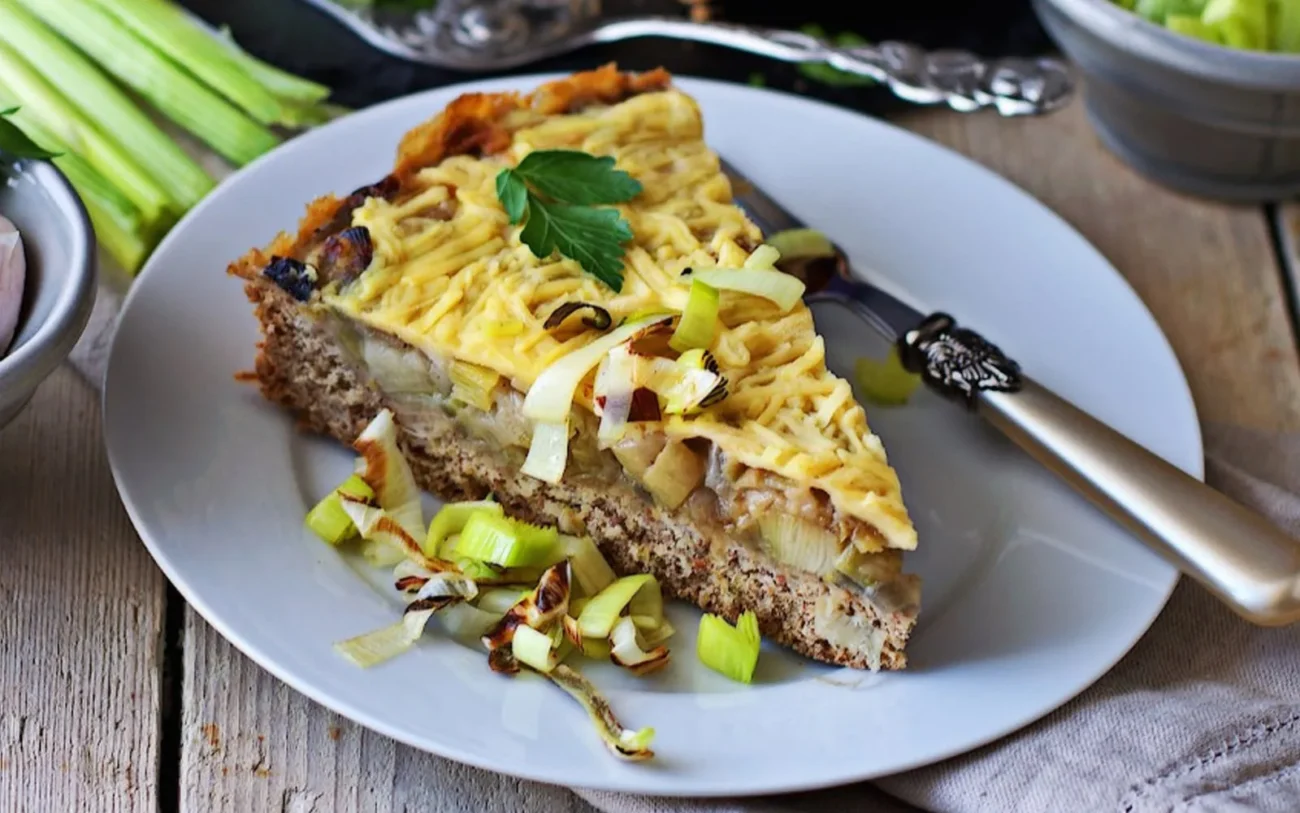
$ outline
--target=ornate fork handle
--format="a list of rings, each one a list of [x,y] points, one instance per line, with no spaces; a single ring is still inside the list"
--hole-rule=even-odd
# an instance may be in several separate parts
[[[670,18],[645,17],[610,21],[590,31],[591,42],[605,42],[644,36],[659,36],[700,41],[743,50],[792,63],[823,63],[843,71],[868,77],[885,84],[899,97],[918,104],[944,104],[963,112],[992,106],[1004,116],[1034,115],[1053,111],[1069,100],[1074,84],[1065,65],[1054,59],[1006,58],[988,61],[966,51],[928,51],[908,43],[889,41],[870,46],[838,47],[819,38],[800,32],[717,22],[696,23]]]
[[[374,45],[399,57],[458,70],[479,71],[511,69],[588,45],[644,37],[659,37],[706,42],[792,63],[819,63],[879,81],[900,97],[917,104],[944,104],[963,112],[992,107],[1005,116],[1042,114],[1060,108],[1073,94],[1073,82],[1065,66],[1056,60],[1012,58],[989,60],[962,51],[928,51],[904,42],[886,42],[869,46],[841,47],[801,32],[720,22],[698,23],[675,17],[644,16],[602,19],[598,0],[442,0],[430,11],[386,11],[381,14],[354,12],[331,0],[307,0],[340,20]]]

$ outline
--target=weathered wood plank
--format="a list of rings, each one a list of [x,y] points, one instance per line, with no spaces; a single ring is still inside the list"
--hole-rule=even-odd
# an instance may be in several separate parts
[[[281,811],[288,813],[423,811],[453,813],[528,810],[550,813],[584,813],[593,809],[565,789],[517,780],[469,783],[488,774],[402,745],[336,715],[294,691],[247,659],[190,609],[186,619],[185,676],[181,775],[182,811],[213,812]]]
[[[900,121],[910,129],[945,144],[1004,175],[1048,205],[1081,232],[1125,275],[1160,323],[1184,366],[1203,421],[1220,421],[1258,429],[1300,429],[1300,367],[1267,220],[1260,207],[1230,206],[1197,200],[1170,192],[1140,177],[1099,145],[1085,118],[1082,105],[1078,104],[1045,118],[1007,120],[991,115],[913,113]]]
[[[97,397],[72,371],[64,367],[39,389],[28,409],[0,434],[0,544],[4,559],[0,574],[0,807],[4,811],[155,811],[158,807],[160,645],[163,616],[164,581],[132,529],[113,486],[103,449]]]

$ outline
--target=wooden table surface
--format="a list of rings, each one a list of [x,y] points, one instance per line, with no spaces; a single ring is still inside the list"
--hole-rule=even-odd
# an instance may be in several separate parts
[[[219,811],[446,810],[435,795],[443,762],[354,725],[287,688],[223,641],[168,585],[135,534],[119,502],[105,459],[96,393],[66,366],[44,384],[27,410],[0,437],[0,811]],[[1204,421],[1225,421],[1262,429],[1300,429],[1300,370],[1295,339],[1293,233],[1300,229],[1300,210],[1227,206],[1185,198],[1143,180],[1100,148],[1077,101],[1070,109],[1045,118],[1017,120],[931,111],[909,113],[900,123],[981,162],[1029,191],[1075,226],[1124,274],[1158,319],[1182,362]],[[494,810],[591,810],[568,791],[518,783],[502,798],[483,801]]]

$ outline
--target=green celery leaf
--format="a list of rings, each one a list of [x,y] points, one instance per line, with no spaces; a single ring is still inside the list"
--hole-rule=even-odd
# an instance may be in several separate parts
[[[514,170],[504,169],[497,175],[496,182],[497,195],[505,210],[511,224],[518,224],[527,216],[529,209],[529,193],[525,182]]]
[[[588,205],[620,203],[631,199],[641,192],[641,184],[626,172],[614,168],[615,160],[611,157],[597,157],[581,151],[565,150],[541,150],[529,153],[514,171],[532,186],[534,190],[558,202],[574,205]]]
[[[13,108],[0,112],[0,153],[5,153],[13,157],[23,159],[48,160],[60,155],[45,149],[36,144],[14,124],[4,117],[14,112],[18,108]]]
[[[538,258],[545,259],[558,249],[561,254],[574,260],[585,270],[617,292],[622,291],[624,244],[634,237],[630,226],[615,209],[578,206],[546,202],[534,197],[530,200],[528,220],[521,234],[521,239]]]

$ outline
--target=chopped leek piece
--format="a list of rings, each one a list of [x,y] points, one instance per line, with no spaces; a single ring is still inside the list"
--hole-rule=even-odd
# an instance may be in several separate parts
[[[584,639],[591,638],[603,639],[608,637],[623,610],[638,592],[654,581],[654,577],[648,574],[639,574],[620,578],[591,598],[582,611],[578,618],[579,631]]]
[[[525,625],[520,625],[515,628],[511,644],[513,656],[520,662],[542,673],[550,673],[560,661],[555,650],[555,642],[550,635],[533,629]]]
[[[757,517],[764,552],[780,563],[820,576],[832,572],[841,547],[837,536],[822,525],[805,520],[797,514],[781,511],[768,511]]]
[[[697,280],[718,289],[740,292],[763,298],[773,302],[784,311],[790,311],[798,302],[806,289],[804,283],[795,277],[774,269],[752,269],[709,268],[695,271],[692,275],[692,286]]]
[[[921,382],[920,376],[906,370],[903,366],[895,346],[891,346],[887,356],[882,362],[869,358],[859,358],[855,363],[855,379],[865,398],[879,405],[900,405],[906,403]]]
[[[626,434],[636,383],[637,357],[633,356],[625,344],[612,349],[599,367],[593,390],[601,419],[598,429],[598,440],[603,448],[617,442]]]
[[[775,268],[775,264],[782,256],[780,251],[770,244],[764,244],[755,249],[746,260],[743,265],[744,269],[767,270]]]
[[[469,558],[463,557],[454,559],[455,564],[463,574],[477,581],[492,581],[499,577],[499,571],[488,563]],[[451,553],[454,557],[456,551],[452,550]]]
[[[315,505],[308,513],[305,520],[307,526],[328,544],[336,545],[356,535],[357,529],[342,504],[340,493],[364,500],[374,499],[374,492],[361,477],[354,474]]]
[[[577,586],[584,596],[595,596],[615,581],[616,575],[603,557],[595,544],[589,537],[561,535],[560,539],[565,553],[570,562],[572,572]]]
[[[651,627],[655,627],[664,622],[664,606],[660,584],[652,577],[636,592],[628,603],[628,612],[634,622],[644,619],[641,623],[649,623]]]
[[[658,626],[651,629],[645,629],[638,626],[640,639],[643,646],[652,648],[658,646],[666,641],[675,634],[675,628],[665,618]],[[634,624],[637,618],[633,618]]]
[[[831,257],[835,255],[835,247],[822,232],[809,228],[783,230],[767,237],[767,244],[777,250],[780,256],[788,260],[795,259]]]
[[[756,615],[751,611],[743,612],[734,628],[719,616],[708,614],[702,615],[697,640],[697,655],[704,665],[733,680],[747,684],[751,683],[758,659],[761,641],[758,631]]]
[[[53,4],[46,0],[17,0],[23,5],[106,70],[153,104],[167,117],[199,138],[230,161],[242,166],[277,146],[281,140],[276,134],[256,122],[175,63],[151,47],[118,21],[88,0],[61,0]]]
[[[545,369],[532,384],[524,400],[523,411],[525,416],[535,421],[557,424],[567,420],[578,386],[590,371],[613,348],[635,338],[646,329],[666,319],[663,317],[653,317],[639,321],[626,323],[560,358]]]
[[[563,559],[563,553],[558,543],[558,532],[553,528],[546,528],[519,522],[489,511],[478,511],[470,517],[460,535],[455,552],[459,556],[507,567],[549,566]]]
[[[4,44],[22,54],[24,59],[39,65],[43,78],[70,102],[59,115],[66,116],[66,110],[76,110],[78,122],[95,122],[93,129],[126,153],[138,168],[150,171],[150,176],[180,212],[189,209],[215,186],[214,180],[141,110],[135,103],[78,51],[12,2],[0,2],[0,31],[4,32]],[[132,192],[115,173],[96,166],[133,199]],[[43,7],[62,7],[60,3],[26,1],[32,5]],[[50,126],[60,126],[57,119]],[[80,145],[79,139],[69,140]],[[89,161],[90,156],[79,150]]]
[[[16,113],[16,120],[25,126],[35,124],[55,137],[48,140],[66,154],[77,154],[121,191],[141,213],[142,225],[158,221],[170,226],[179,208],[161,179],[148,172],[151,165],[142,163],[122,144],[105,134],[83,113],[81,104],[64,96],[55,88],[4,39],[0,39],[0,80],[4,85],[5,105],[10,98],[22,106]],[[8,33],[6,15],[18,11],[0,2],[0,28]],[[45,76],[54,75],[55,71],[44,69]]]
[[[373,536],[369,538],[363,537],[360,549],[362,555],[369,565],[375,568],[390,568],[407,559],[405,552],[390,539],[382,537]]]
[[[300,127],[310,122],[302,104],[288,102],[278,97],[247,70],[247,57],[237,50],[231,48],[194,23],[180,7],[164,0],[90,0],[99,8],[119,21],[141,39],[231,101],[263,124]]]
[[[567,666],[561,664],[546,675],[581,704],[595,725],[602,740],[612,752],[620,758],[637,761],[650,759],[655,755],[650,747],[655,733],[653,728],[643,728],[637,731],[626,729],[614,714],[607,701],[591,683],[579,673]]]
[[[623,617],[615,626],[610,635],[610,659],[615,663],[628,669],[639,676],[662,668],[668,664],[670,657],[668,649],[662,646],[654,648],[649,652],[643,650],[638,640],[638,630],[632,618]]]
[[[706,473],[706,463],[702,456],[680,439],[675,438],[669,441],[641,477],[642,484],[659,503],[670,509],[677,509],[703,481]]]
[[[450,366],[449,374],[453,384],[452,397],[484,411],[491,411],[493,404],[493,393],[502,377],[494,370],[475,364],[454,360]]]
[[[720,387],[725,388],[726,382],[719,374],[706,369],[692,368],[688,365],[677,365],[670,375],[661,376],[657,393],[663,401],[662,412],[668,415],[679,415],[691,413],[702,407],[712,394]]]
[[[569,608],[569,613],[574,619],[576,624],[576,619],[586,605],[590,600],[590,595],[594,595],[594,593],[587,596],[571,598]]]
[[[902,560],[900,556],[890,556],[883,553],[863,553],[850,544],[837,558],[834,565],[835,572],[841,574],[862,587],[871,587],[879,583],[893,580],[901,574]]]
[[[445,631],[453,637],[463,641],[477,641],[499,621],[501,613],[494,614],[461,601],[449,606],[439,612],[438,617]]]
[[[408,533],[393,515],[383,509],[344,495],[341,499],[342,507],[356,527],[357,531],[364,540],[389,547],[429,569],[436,571],[450,568],[450,564],[424,556],[419,541]],[[373,562],[389,559],[386,555],[371,551],[372,546],[363,548],[363,553]]]
[[[513,606],[532,592],[532,588],[513,588],[499,587],[485,590],[481,592],[476,603],[477,607],[487,612],[499,615],[503,614]]]
[[[334,644],[336,652],[362,668],[368,668],[406,652],[421,636],[429,620],[437,610],[429,609],[408,612],[396,623]]]
[[[370,423],[353,444],[365,463],[360,472],[363,478],[375,490],[379,506],[390,514],[412,540],[423,540],[426,535],[420,494],[409,466],[398,445],[396,426],[392,412],[385,407]]]
[[[520,472],[550,483],[558,483],[562,478],[567,462],[569,435],[569,425],[566,419],[558,422],[538,421],[533,426],[533,433],[528,453]]]
[[[599,638],[583,637],[577,619],[588,600],[581,599],[570,603],[569,614],[561,619],[561,628],[566,640],[587,658],[598,660],[609,660],[611,652],[611,644],[607,638]]]
[[[488,500],[457,502],[445,504],[434,517],[430,524],[423,548],[426,555],[438,557],[444,542],[450,537],[461,532],[472,515],[477,512],[482,511],[499,515],[503,514],[503,507],[489,498]]]
[[[474,580],[464,574],[448,571],[440,571],[431,574],[426,582],[417,592],[416,599],[445,598],[449,597],[465,600],[472,600],[478,595],[478,587]]]
[[[669,346],[681,353],[692,348],[707,348],[712,344],[717,324],[720,297],[718,290],[696,279],[692,279],[688,301],[679,323],[669,342]]]

